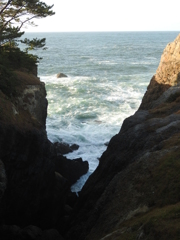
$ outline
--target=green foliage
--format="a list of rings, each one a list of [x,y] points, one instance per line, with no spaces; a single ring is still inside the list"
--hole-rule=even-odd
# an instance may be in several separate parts
[[[28,51],[41,48],[45,49],[45,38],[41,39],[36,39],[30,40],[26,38],[20,41],[19,38],[25,33],[20,29],[25,25],[36,26],[32,20],[36,18],[44,18],[48,16],[52,16],[54,13],[52,10],[53,5],[49,6],[45,3],[39,0],[29,0],[25,1],[19,0],[1,0],[0,3],[0,88],[4,93],[8,95],[13,94],[13,81],[15,81],[15,77],[12,72],[13,70],[21,68],[25,68],[30,71],[34,68],[35,64],[41,59],[36,55],[29,54]],[[18,47],[19,42],[27,45],[25,52],[21,51]]]
[[[43,46],[45,46],[45,40],[46,40],[45,38],[41,39],[34,38],[33,40],[30,40],[26,38],[23,40],[21,40],[21,43],[23,43],[29,46],[25,49],[27,53],[29,49],[30,50],[36,50],[40,48],[43,48],[43,50],[47,49]]]
[[[17,27],[7,27],[5,30],[4,29],[0,35],[0,44],[1,46],[7,43],[11,43],[15,41],[15,39],[20,37],[25,33],[23,32],[19,32]]]
[[[53,6],[53,5],[49,6],[45,3],[40,1],[41,0],[30,0],[26,1],[18,0],[2,0],[0,3],[0,48],[5,45],[3,44],[14,42],[24,34],[24,32],[21,32],[21,28],[25,25],[35,26],[33,25],[35,25],[33,21],[31,21],[35,18],[44,18],[48,16],[51,16],[55,13],[51,10]],[[29,46],[26,49],[26,51],[33,49],[35,49],[46,46],[45,45],[45,39],[39,39],[41,40],[36,39],[30,40],[26,39],[21,41]]]
[[[9,69],[0,64],[0,89],[3,93],[9,97],[10,97],[16,94],[15,87],[17,83],[16,75]]]
[[[31,71],[31,69],[35,66],[38,57],[35,55],[29,54],[26,52],[21,51],[19,48],[15,47],[10,47],[7,45],[2,49],[0,51],[0,64],[9,69],[13,70],[21,68],[25,68]]]
[[[8,28],[13,28],[13,26],[16,26],[16,33],[19,33],[20,30],[24,24],[31,25],[35,25],[32,19],[37,18],[42,18],[53,15],[55,13],[51,10],[53,6],[53,5],[49,6],[45,3],[38,0],[29,0],[25,1],[19,0],[2,0],[0,3],[0,16],[1,14],[0,23],[0,34],[2,35],[3,31],[4,31]]]

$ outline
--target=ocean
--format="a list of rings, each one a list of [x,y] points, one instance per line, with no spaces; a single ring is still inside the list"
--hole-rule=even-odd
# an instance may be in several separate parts
[[[78,150],[66,155],[70,159],[81,158],[89,162],[89,172],[80,178],[77,183],[72,186],[71,190],[74,192],[80,191],[84,183],[92,172],[97,168],[100,157],[107,147],[106,145],[112,137],[119,132],[124,119],[135,113],[139,106],[152,76],[154,75],[159,64],[161,56],[166,45],[174,40],[179,32],[88,32],[80,33],[74,32],[72,33],[26,33],[24,37],[33,38],[46,38],[46,44],[47,50],[40,50],[32,52],[43,58],[38,65],[38,74],[40,78],[46,85],[48,104],[48,114],[46,123],[48,138],[53,142],[64,142],[70,144],[77,144],[80,146]],[[68,78],[57,78],[56,76],[60,72],[66,74]]]

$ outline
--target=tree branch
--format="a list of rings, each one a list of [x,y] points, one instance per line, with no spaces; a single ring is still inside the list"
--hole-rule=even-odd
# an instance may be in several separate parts
[[[8,6],[12,1],[13,0],[9,0],[6,4],[0,11],[0,16],[3,12]]]
[[[16,19],[16,15],[23,9],[24,6],[25,8],[25,5],[23,5],[18,9],[17,10],[11,18],[7,21],[6,22],[1,28],[0,31],[1,33],[5,27],[14,19]],[[11,1],[12,1],[13,0],[11,0]]]
[[[29,18],[22,22],[21,23],[21,24],[18,29],[20,32],[20,30],[25,23],[31,20],[36,17],[38,16],[34,16],[30,18]]]

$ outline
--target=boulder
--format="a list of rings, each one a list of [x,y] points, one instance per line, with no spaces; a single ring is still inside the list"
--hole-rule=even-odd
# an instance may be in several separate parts
[[[75,150],[76,150],[80,147],[76,144],[69,145],[68,143],[60,142],[55,142],[54,145],[55,148],[58,156],[60,154],[64,155],[62,154],[67,154],[74,151]]]
[[[58,73],[57,76],[57,78],[60,78],[69,77],[63,73]]]

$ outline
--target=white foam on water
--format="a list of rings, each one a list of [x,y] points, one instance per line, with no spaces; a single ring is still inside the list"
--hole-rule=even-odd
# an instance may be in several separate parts
[[[134,114],[140,103],[142,95],[142,91],[137,91],[134,82],[125,82],[117,80],[115,81],[110,81],[106,78],[97,79],[96,77],[78,76],[70,76],[66,78],[57,78],[55,74],[50,76],[42,76],[40,79],[46,83],[48,103],[48,115],[46,124],[48,137],[52,142],[66,142],[70,144],[79,144],[79,149],[66,155],[70,159],[82,158],[85,161],[89,161],[89,172],[84,176],[82,176],[78,182],[72,186],[72,191],[79,192],[88,176],[97,168],[99,161],[98,160],[106,149],[105,143],[109,142],[112,136],[119,132],[123,120],[130,115]],[[128,77],[135,79],[137,76],[132,75]]]
[[[38,33],[40,38],[46,37],[47,41],[47,51],[40,50],[39,56],[43,58],[40,62],[38,69],[42,79],[46,84],[48,104],[47,130],[48,138],[52,141],[63,141],[71,144],[75,143],[80,146],[78,150],[66,156],[72,158],[82,157],[84,161],[88,160],[90,167],[89,173],[84,176],[72,187],[72,191],[78,192],[88,177],[98,165],[98,159],[106,148],[104,144],[109,141],[112,136],[119,132],[124,119],[133,114],[138,108],[149,81],[157,69],[162,52],[167,43],[174,39],[178,35],[175,33],[118,33]],[[60,72],[66,74],[68,78],[57,78],[56,75]],[[28,33],[32,38],[37,37],[32,33]]]

